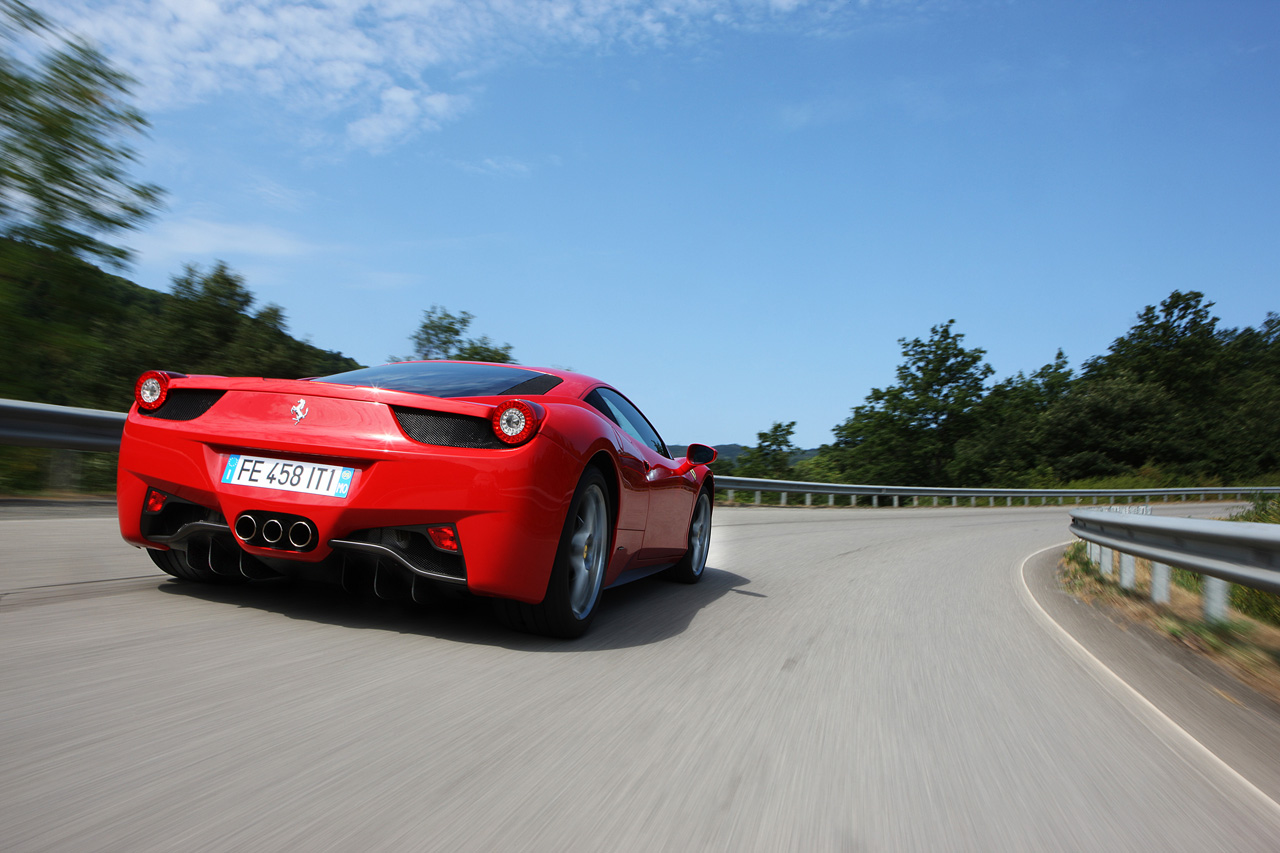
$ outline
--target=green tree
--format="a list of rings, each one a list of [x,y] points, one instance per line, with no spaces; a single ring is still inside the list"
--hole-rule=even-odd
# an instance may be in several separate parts
[[[1158,306],[1146,306],[1127,333],[1112,343],[1107,354],[1085,361],[1083,374],[1086,379],[1111,377],[1125,371],[1139,382],[1156,382],[1178,398],[1200,393],[1217,381],[1217,361],[1225,342],[1217,328],[1218,319],[1209,313],[1214,303],[1205,301],[1204,293],[1175,291]]]
[[[476,361],[504,363],[512,363],[514,360],[511,354],[512,348],[510,344],[498,345],[487,336],[481,336],[480,338],[467,340],[463,343],[452,353],[451,358],[455,360]]]
[[[929,339],[898,340],[906,360],[897,368],[898,384],[883,389],[873,388],[864,405],[855,408],[851,417],[835,428],[836,443],[826,449],[849,481],[911,485],[949,485],[948,467],[953,460],[956,443],[971,434],[974,410],[984,396],[986,380],[994,373],[984,361],[985,349],[962,347],[963,335],[952,331],[954,319],[944,324],[932,327]]]
[[[129,251],[99,239],[132,228],[154,214],[162,192],[154,185],[132,181],[127,172],[137,155],[125,140],[146,130],[147,122],[128,102],[132,81],[83,40],[62,33],[43,16],[18,0],[0,0],[0,235],[55,251],[55,257],[72,256],[120,265],[129,259]],[[29,64],[20,57],[50,41],[52,45]]]
[[[1033,487],[1037,485],[1050,485],[1053,478],[1045,463],[1041,430],[1043,416],[1056,402],[1064,398],[1071,386],[1072,376],[1065,354],[1059,349],[1053,362],[1043,366],[1029,376],[1021,372],[994,385],[973,409],[971,427],[966,436],[958,440],[947,472],[954,484],[974,487]]]
[[[795,464],[794,471],[795,479],[808,482],[816,482],[837,483],[842,482],[842,472],[834,456],[829,453],[824,453],[820,450],[817,454],[801,460]]]
[[[405,358],[391,355],[390,360],[441,359],[514,363],[511,344],[497,344],[487,336],[476,338],[463,338],[475,316],[465,311],[455,315],[442,306],[434,304],[424,312],[420,327],[411,337],[415,355]]]
[[[1248,328],[1232,336],[1225,346],[1221,366],[1226,375],[1219,389],[1218,403],[1226,415],[1212,419],[1208,429],[1207,454],[1209,464],[1225,478],[1241,478],[1280,473],[1280,315],[1270,312],[1260,329]]]
[[[1168,427],[1176,413],[1174,403],[1166,391],[1156,383],[1142,381],[1130,373],[1118,373],[1112,376],[1077,381],[1068,394],[1054,404],[1044,413],[1037,431],[1044,456],[1061,482],[1130,474],[1147,465],[1156,465],[1169,460],[1177,439]]]
[[[167,343],[168,352],[163,353],[164,360],[182,371],[224,374],[233,373],[226,357],[228,351],[240,335],[255,298],[245,285],[243,277],[235,273],[222,261],[217,261],[207,273],[194,263],[185,265],[183,273],[172,278],[172,299],[161,319],[162,328],[157,332],[159,339]]]
[[[1126,334],[1113,342],[1106,354],[1087,360],[1081,377],[1065,400],[1048,412],[1044,426],[1045,448],[1058,472],[1068,478],[1132,472],[1143,467],[1185,477],[1219,476],[1251,466],[1239,464],[1241,437],[1223,426],[1234,422],[1234,413],[1253,396],[1240,393],[1251,363],[1259,356],[1242,339],[1254,331],[1220,330],[1209,303],[1199,291],[1174,291],[1157,306],[1146,306]]]
[[[353,359],[309,345],[290,336],[282,307],[270,303],[252,314],[255,299],[242,277],[220,260],[207,270],[191,263],[173,278],[171,294],[157,294],[129,284],[136,294],[125,321],[110,331],[112,357],[102,359],[103,369],[111,373],[115,386],[129,386],[143,370],[155,368],[198,373],[296,378],[340,372],[360,366]]]
[[[787,480],[793,478],[794,474],[791,459],[798,449],[792,441],[796,421],[785,423],[775,422],[768,431],[757,433],[758,443],[755,447],[747,448],[737,459],[734,469],[734,476]]]

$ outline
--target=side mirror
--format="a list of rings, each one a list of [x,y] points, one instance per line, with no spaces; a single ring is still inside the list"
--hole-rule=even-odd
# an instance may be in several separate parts
[[[718,453],[714,448],[700,444],[690,444],[687,449],[685,461],[679,464],[672,472],[674,476],[682,476],[696,466],[709,464],[717,458]]]
[[[709,446],[701,444],[692,444],[688,446],[686,453],[686,459],[694,465],[708,465],[716,459],[718,454],[716,450]]]

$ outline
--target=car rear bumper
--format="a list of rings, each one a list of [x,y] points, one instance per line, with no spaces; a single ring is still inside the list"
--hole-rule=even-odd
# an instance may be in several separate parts
[[[388,429],[374,441],[361,441],[348,447],[299,445],[296,431],[281,441],[270,435],[207,434],[196,428],[200,421],[175,424],[131,414],[124,429],[118,475],[119,529],[126,540],[141,547],[182,550],[193,561],[207,561],[214,571],[248,574],[341,573],[345,564],[373,565],[374,572],[464,586],[474,593],[538,602],[544,596],[570,497],[580,472],[575,457],[550,437],[540,436],[524,446],[498,450],[438,447],[416,443],[398,431],[388,411]],[[236,453],[352,467],[356,472],[348,496],[340,498],[220,482],[228,457]],[[304,520],[312,527],[305,548],[272,546],[259,536],[242,537],[235,524],[246,512],[257,519]],[[451,525],[457,532],[458,553],[439,552],[424,533],[427,526]],[[149,514],[144,501],[152,488],[172,497],[172,508]]]

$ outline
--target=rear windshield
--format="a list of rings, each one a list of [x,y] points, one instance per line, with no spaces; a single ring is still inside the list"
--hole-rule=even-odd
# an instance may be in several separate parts
[[[318,382],[373,387],[445,398],[503,395],[513,393],[533,395],[542,394],[562,381],[559,377],[527,369],[507,365],[459,362],[408,362],[369,367],[314,379]]]

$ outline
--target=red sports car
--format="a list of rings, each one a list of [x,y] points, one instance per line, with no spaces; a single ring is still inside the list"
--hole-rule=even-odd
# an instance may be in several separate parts
[[[663,570],[676,580],[694,584],[704,572],[711,530],[714,448],[694,444],[677,460],[644,415],[617,390],[595,379],[567,371],[475,362],[427,361],[390,364],[305,380],[217,377],[150,371],[139,378],[121,443],[118,477],[118,517],[124,539],[144,548],[161,569],[185,581],[230,582],[286,575],[355,585],[370,582],[378,596],[424,598],[434,587],[449,586],[494,599],[499,613],[514,628],[560,637],[576,637],[588,629],[604,588]]]

